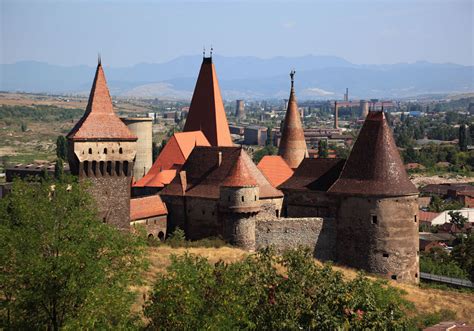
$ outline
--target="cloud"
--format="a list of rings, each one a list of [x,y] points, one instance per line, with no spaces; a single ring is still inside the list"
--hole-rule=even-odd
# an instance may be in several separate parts
[[[319,88],[314,87],[312,88],[308,88],[302,91],[302,94],[304,94],[308,96],[325,96],[334,95],[334,92],[327,91]]]

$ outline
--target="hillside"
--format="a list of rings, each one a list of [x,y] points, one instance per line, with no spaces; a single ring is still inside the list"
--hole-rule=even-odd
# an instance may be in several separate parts
[[[413,314],[429,314],[443,310],[450,310],[457,313],[457,319],[467,321],[474,324],[474,293],[463,293],[455,291],[449,291],[427,288],[421,288],[417,286],[397,283],[393,281],[389,281],[390,285],[403,289],[407,293],[405,297],[415,305],[417,311]],[[230,263],[237,261],[248,255],[249,253],[239,249],[227,247],[215,248],[173,248],[166,246],[150,247],[148,250],[148,256],[150,263],[150,267],[145,276],[146,284],[137,289],[140,293],[139,300],[135,306],[135,309],[139,310],[156,276],[161,273],[166,272],[166,268],[170,263],[170,256],[173,254],[179,255],[187,252],[205,257],[211,262],[214,263],[220,260]],[[342,272],[349,280],[356,276],[357,272],[353,269],[336,266],[335,269]]]
[[[213,58],[224,98],[266,99],[287,97],[289,81],[288,72],[294,68],[297,73],[296,83],[299,99],[341,98],[347,86],[352,98],[398,98],[430,94],[467,93],[474,91],[473,73],[474,67],[447,63],[432,63],[421,61],[413,63],[404,63],[385,65],[362,65],[354,64],[335,56],[319,56],[311,55],[295,57],[276,57],[265,59],[250,56],[228,57],[215,55]],[[128,67],[108,67],[104,61],[109,86],[113,95],[185,99],[189,99],[194,87],[203,56],[181,56],[165,63],[141,63]],[[62,66],[34,61],[24,61],[11,64],[0,64],[1,79],[0,84],[0,91],[16,91],[58,93],[87,93],[95,69],[91,66]]]

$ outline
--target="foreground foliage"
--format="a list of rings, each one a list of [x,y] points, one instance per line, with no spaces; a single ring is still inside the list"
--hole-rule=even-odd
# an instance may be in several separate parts
[[[167,273],[158,277],[151,295],[144,308],[144,313],[150,322],[148,328],[160,330],[173,329],[217,329],[221,330],[238,329],[288,330],[293,329],[397,329],[406,327],[407,323],[403,309],[409,304],[401,298],[401,291],[388,286],[382,281],[371,281],[360,274],[356,279],[349,281],[344,280],[342,274],[333,270],[329,265],[322,267],[316,265],[309,251],[303,250],[290,251],[281,257],[274,255],[271,250],[264,250],[239,262],[228,264],[221,262],[212,265],[204,258],[187,254],[173,257]]]
[[[130,308],[136,297],[129,289],[129,284],[136,284],[143,265],[143,255],[145,246],[141,240],[127,233],[122,233],[98,221],[92,201],[82,185],[66,178],[61,182],[44,181],[35,183],[15,181],[11,194],[0,200],[0,275],[1,325],[8,329],[81,329],[86,327],[96,329],[129,328],[135,325],[136,318],[131,312]]]

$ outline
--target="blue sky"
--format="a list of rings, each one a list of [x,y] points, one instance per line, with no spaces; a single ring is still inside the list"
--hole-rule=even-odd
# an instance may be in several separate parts
[[[203,45],[213,45],[216,53],[226,56],[255,56],[259,57],[317,55],[336,55],[358,64],[379,64],[417,61],[446,62],[474,65],[474,9],[472,0],[393,0],[266,1],[262,0],[222,1],[112,1],[71,0],[67,1],[0,0],[1,48],[0,63],[10,63],[23,60],[36,60],[60,65],[95,64],[98,51],[106,63],[112,66],[127,66],[142,62],[162,62],[182,55],[199,54],[202,50]]]

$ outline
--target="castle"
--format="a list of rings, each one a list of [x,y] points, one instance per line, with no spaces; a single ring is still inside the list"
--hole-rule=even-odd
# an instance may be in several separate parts
[[[303,246],[312,248],[315,257],[380,274],[398,281],[418,283],[419,275],[417,205],[418,191],[408,178],[383,111],[369,112],[348,159],[308,158],[294,87],[294,72],[291,73],[291,89],[278,155],[269,158],[257,167],[243,148],[233,145],[228,126],[214,65],[211,57],[204,57],[183,133],[177,133],[170,139],[146,175],[132,185],[140,197],[131,199],[132,175],[136,152],[136,138],[114,113],[103,70],[99,61],[86,113],[69,134],[69,162],[72,173],[91,181],[90,191],[98,204],[103,221],[123,229],[129,229],[132,214],[132,224],[143,223],[151,235],[163,237],[178,227],[184,230],[188,239],[193,240],[219,235],[233,245],[251,251],[272,245],[279,250]]]

